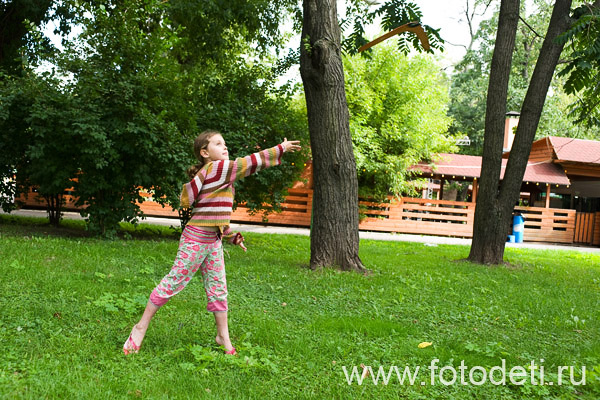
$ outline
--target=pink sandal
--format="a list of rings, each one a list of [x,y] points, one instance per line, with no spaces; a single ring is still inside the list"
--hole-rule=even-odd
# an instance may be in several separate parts
[[[123,346],[123,351],[125,355],[129,355],[131,353],[138,353],[138,350],[139,352],[141,346],[136,345],[132,338],[131,333],[129,337],[126,341]]]
[[[230,355],[232,355],[237,356],[237,352],[235,348],[231,348],[233,349],[229,351],[225,351],[225,354]]]

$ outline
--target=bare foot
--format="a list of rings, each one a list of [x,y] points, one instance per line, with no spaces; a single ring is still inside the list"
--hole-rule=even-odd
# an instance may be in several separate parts
[[[229,338],[225,339],[219,335],[218,334],[215,338],[216,343],[221,346],[225,346],[224,347],[227,352],[229,352],[234,349],[234,348]]]
[[[127,355],[129,351],[132,352],[137,353],[141,345],[146,333],[147,327],[140,327],[138,323],[132,328],[131,335],[131,341],[127,341],[124,346],[124,350]],[[133,343],[130,342],[133,341]]]

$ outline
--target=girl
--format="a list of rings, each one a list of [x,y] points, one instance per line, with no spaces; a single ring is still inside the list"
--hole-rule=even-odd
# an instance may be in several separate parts
[[[182,208],[193,207],[191,218],[182,232],[178,252],[171,271],[165,276],[151,294],[141,319],[132,329],[130,336],[123,345],[124,354],[138,353],[150,321],[159,308],[187,285],[196,272],[200,269],[208,301],[207,310],[214,313],[217,329],[216,344],[225,347],[225,354],[237,354],[230,340],[227,321],[227,289],[221,237],[230,237],[229,241],[246,251],[241,233],[231,235],[229,223],[232,210],[234,191],[233,184],[236,179],[240,179],[268,167],[280,165],[283,152],[300,150],[299,141],[285,141],[274,147],[233,161],[229,160],[227,147],[221,134],[215,131],[205,131],[194,140],[194,153],[199,162],[187,170],[191,181],[184,184],[180,199]]]

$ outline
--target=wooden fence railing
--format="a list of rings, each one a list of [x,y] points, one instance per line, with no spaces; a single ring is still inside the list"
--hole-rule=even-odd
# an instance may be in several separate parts
[[[21,196],[17,198],[17,202],[22,202],[26,206],[41,208],[46,208],[47,205],[46,200],[39,195],[36,188],[30,188],[29,192],[25,195],[22,194]],[[63,196],[63,209],[68,210],[76,210],[82,208],[75,205],[77,198],[71,194],[74,192],[70,189],[64,191]]]
[[[594,235],[592,244],[595,245],[600,245],[600,212],[596,212],[595,216],[595,220]]]
[[[559,243],[573,243],[574,239],[575,221],[575,217],[576,211],[569,209],[559,209],[532,207],[515,207],[515,210],[521,212],[525,220],[524,239],[526,241],[556,242]]]
[[[574,243],[592,244],[594,237],[594,232],[596,217],[595,213],[591,212],[577,212],[575,218],[575,226]]]
[[[472,238],[475,204],[471,202],[464,202],[411,198],[402,198],[388,203],[378,203],[360,200],[361,216],[359,229],[363,230]],[[520,211],[525,219],[524,240],[563,243],[573,243],[575,238],[576,210],[529,207],[515,207],[515,211]],[[238,223],[250,222],[309,227],[311,223],[312,203],[312,190],[303,188],[290,188],[280,213],[269,213],[266,221],[262,212],[250,215],[247,208],[242,205],[233,212],[231,220]],[[151,194],[144,194],[148,199],[140,204],[142,211],[148,216],[170,217],[177,218],[178,213],[153,201]],[[592,244],[600,245],[600,211],[594,217]],[[35,193],[30,193],[24,200],[26,205],[39,207],[44,205],[37,202]],[[73,209],[73,199],[69,199],[69,208]]]
[[[282,210],[280,213],[271,213],[267,215],[269,224],[276,224],[302,226],[310,226],[311,222],[312,206],[312,190],[308,189],[294,188],[288,190],[289,195],[286,197],[285,202],[281,204]],[[267,222],[264,218],[264,213],[261,212],[251,215],[246,207],[240,204],[232,214],[231,222],[258,222],[260,223]]]
[[[451,201],[411,198],[402,198],[398,200],[393,200],[389,203],[377,203],[361,201],[360,203],[364,216],[359,225],[359,229],[368,230],[420,234],[431,234],[447,236],[472,237],[473,220],[475,207],[475,203]]]
[[[474,211],[475,204],[471,203],[450,201],[407,198],[403,198],[398,201],[392,201],[388,203],[377,203],[365,201],[359,201],[362,216],[359,225],[359,229],[363,230],[456,236],[471,237]],[[267,222],[271,224],[280,224],[300,226],[310,226],[312,207],[312,190],[306,189],[290,189],[289,194],[282,206],[283,212],[268,214],[268,221],[264,220],[262,213],[250,215],[245,207],[239,206],[232,215],[232,222]]]

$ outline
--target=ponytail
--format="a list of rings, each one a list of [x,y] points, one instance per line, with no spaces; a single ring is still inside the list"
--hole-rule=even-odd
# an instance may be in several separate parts
[[[200,161],[195,165],[189,167],[186,171],[187,174],[190,179],[194,179],[194,178],[200,170],[204,164],[204,161]]]

